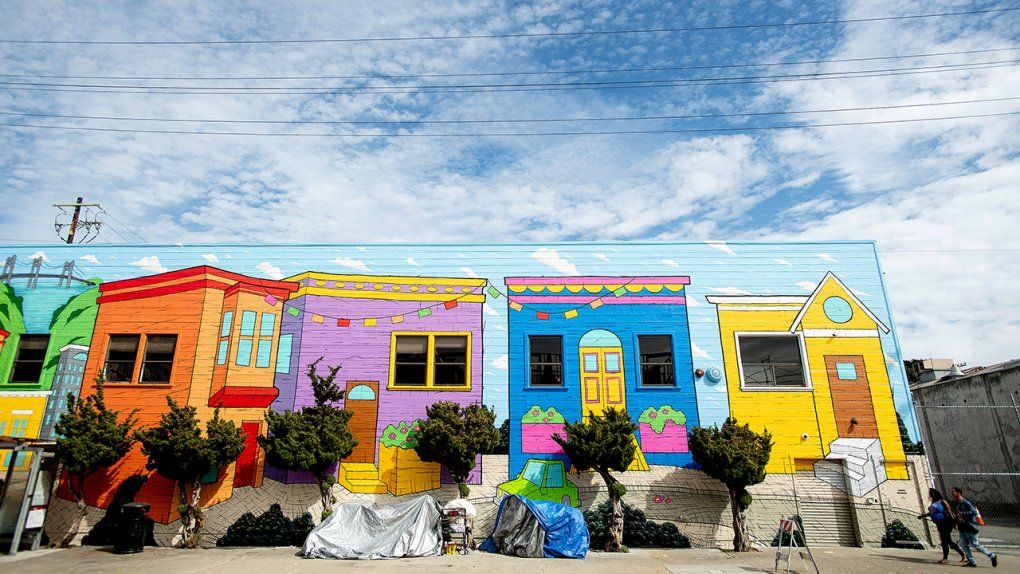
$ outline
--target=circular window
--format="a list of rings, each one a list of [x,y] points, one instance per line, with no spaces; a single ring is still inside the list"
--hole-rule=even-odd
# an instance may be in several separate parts
[[[851,319],[853,312],[851,306],[844,298],[833,296],[826,299],[823,304],[823,310],[827,318],[836,323],[846,323]]]

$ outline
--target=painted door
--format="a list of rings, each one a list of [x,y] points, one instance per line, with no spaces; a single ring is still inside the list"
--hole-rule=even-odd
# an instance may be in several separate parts
[[[858,355],[849,356],[835,355],[825,355],[826,369],[837,427],[838,436],[842,438],[879,438],[875,413],[863,357]]]
[[[236,464],[233,485],[235,487],[255,486],[256,475],[258,459],[258,448],[257,437],[259,433],[260,426],[260,422],[242,422],[242,431],[245,435],[244,444],[244,449],[238,458]]]
[[[378,393],[379,383],[375,382],[348,381],[346,392],[345,408],[352,412],[352,416],[349,422],[349,426],[358,443],[350,457],[344,460],[355,463],[374,463],[377,444]]]
[[[600,414],[608,407],[626,409],[626,403],[622,346],[618,337],[607,330],[593,330],[585,334],[581,339],[579,346],[581,373],[581,392],[582,416],[587,417],[593,414]]]

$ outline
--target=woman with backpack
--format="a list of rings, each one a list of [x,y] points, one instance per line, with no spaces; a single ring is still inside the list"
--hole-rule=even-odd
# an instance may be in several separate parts
[[[918,519],[930,518],[935,525],[938,533],[943,554],[942,559],[936,562],[942,564],[948,563],[948,556],[950,547],[959,554],[962,560],[967,561],[962,549],[952,540],[952,533],[956,524],[956,517],[950,505],[943,497],[939,490],[930,487],[929,494],[932,501],[928,508],[928,512],[919,516]]]

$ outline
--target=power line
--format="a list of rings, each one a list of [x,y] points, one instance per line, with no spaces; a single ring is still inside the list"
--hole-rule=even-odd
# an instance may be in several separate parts
[[[425,138],[429,137],[444,138],[473,137],[527,137],[550,136],[663,134],[741,132],[773,130],[804,129],[853,126],[895,124],[1007,116],[1020,114],[1020,111],[921,118],[814,124],[795,124],[758,126],[670,129],[583,131],[533,132],[455,133],[337,133],[239,132],[223,132],[90,127],[80,126],[62,126],[31,124],[0,123],[2,127],[97,132],[233,136],[280,137],[375,138]]]
[[[191,123],[240,124],[302,125],[442,125],[455,124],[554,123],[673,120],[688,119],[715,119],[722,118],[831,113],[918,108],[1020,100],[1020,96],[1009,97],[877,106],[836,108],[805,110],[745,112],[737,113],[602,117],[594,118],[541,118],[430,120],[251,120],[170,118],[53,114],[32,112],[0,111],[0,115],[47,118],[92,120]]]
[[[527,32],[492,34],[472,34],[437,36],[410,36],[310,39],[240,40],[60,40],[0,39],[0,43],[38,45],[83,45],[138,46],[213,45],[313,44],[328,43],[384,42],[430,41],[441,41],[479,39],[539,38],[556,37],[579,37],[594,36],[732,30],[851,24],[872,22],[891,21],[991,14],[1015,11],[1020,8],[995,8],[990,9],[875,17],[768,23],[650,28],[640,28],[609,30],[594,30],[570,32]]]
[[[548,75],[568,75],[653,72],[786,66],[875,61],[977,54],[1018,50],[1020,46],[997,48],[885,56],[772,62],[704,65],[680,65],[632,68],[613,68],[565,70],[549,70],[498,72],[474,72],[407,74],[319,75],[307,76],[131,76],[109,75],[64,75],[42,74],[0,74],[0,77],[19,78],[102,80],[137,80],[142,81],[175,80],[201,81],[208,80],[283,81],[353,79],[395,79],[505,76]]]
[[[101,211],[112,219],[129,232],[135,236],[144,243],[148,244],[149,242],[143,237],[132,229],[131,227],[125,224],[118,219],[114,216],[104,209],[100,208]],[[129,242],[122,234],[118,233],[124,239]]]
[[[809,81],[862,78],[952,72],[1015,66],[1020,60],[1000,60],[966,64],[828,72],[751,76],[729,76],[689,78],[578,82],[553,82],[505,84],[443,84],[400,86],[378,86],[298,88],[284,87],[194,87],[123,85],[75,84],[0,82],[0,89],[28,91],[95,93],[174,95],[241,95],[356,94],[364,95],[387,94],[503,92],[564,91],[602,89],[636,89],[709,85],[733,85],[798,81]]]

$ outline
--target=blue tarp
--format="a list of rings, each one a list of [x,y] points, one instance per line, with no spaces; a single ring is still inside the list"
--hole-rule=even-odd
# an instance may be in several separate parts
[[[577,508],[553,502],[533,500],[515,495],[507,495],[501,501],[494,528],[494,536],[486,540],[480,548],[486,552],[501,553],[499,546],[494,540],[495,536],[501,529],[501,522],[504,518],[504,509],[510,500],[515,499],[524,504],[541,527],[541,531],[536,531],[536,535],[544,535],[544,540],[541,541],[544,558],[585,558],[590,542],[589,532],[583,515]]]

